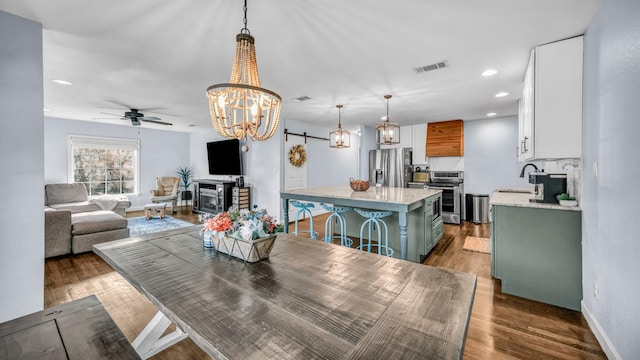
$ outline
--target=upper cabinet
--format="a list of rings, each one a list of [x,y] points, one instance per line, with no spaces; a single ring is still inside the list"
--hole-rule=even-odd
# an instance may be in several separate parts
[[[428,123],[427,130],[426,155],[430,157],[460,156],[464,156],[464,124],[463,120],[449,120],[451,121],[436,122]]]
[[[400,129],[400,143],[392,145],[380,145],[381,150],[382,149],[395,148],[411,148],[412,146],[412,128],[409,124],[409,126],[401,126]]]
[[[417,165],[427,165],[426,149],[427,123],[423,124],[411,125],[412,131],[412,136],[413,140],[412,145],[413,150],[412,153],[412,164]]]
[[[583,37],[581,36],[536,47],[532,51],[524,79],[524,86],[519,108],[519,139],[518,148],[519,160],[524,161],[546,159],[580,158],[582,151],[581,145],[582,129],[582,80],[583,58]]]

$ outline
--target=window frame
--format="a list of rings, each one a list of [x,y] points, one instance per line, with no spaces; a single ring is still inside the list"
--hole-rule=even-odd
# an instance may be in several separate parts
[[[134,153],[134,192],[130,193],[124,193],[121,195],[134,196],[138,196],[140,192],[140,139],[134,139],[101,137],[78,135],[67,135],[67,144],[68,172],[67,177],[68,183],[75,183],[74,174],[74,162],[73,149],[79,147],[86,148],[111,149],[132,150]]]

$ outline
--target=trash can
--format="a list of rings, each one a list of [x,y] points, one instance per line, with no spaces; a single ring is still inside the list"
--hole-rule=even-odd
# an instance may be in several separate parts
[[[465,194],[466,216],[466,220],[475,223],[489,223],[489,195],[485,194]]]

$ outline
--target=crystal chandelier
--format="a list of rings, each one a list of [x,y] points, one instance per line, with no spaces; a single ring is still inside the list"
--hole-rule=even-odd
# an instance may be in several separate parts
[[[244,13],[244,27],[236,37],[236,51],[229,82],[208,86],[207,93],[213,126],[218,133],[224,137],[244,140],[243,151],[249,150],[246,144],[247,137],[260,141],[266,140],[274,135],[278,126],[282,101],[281,97],[274,92],[260,87],[255,50],[254,39],[247,27],[247,1],[245,0],[243,9]]]
[[[378,124],[376,128],[376,138],[377,144],[384,145],[389,145],[396,144],[400,143],[400,126],[396,123],[390,122],[389,113],[389,99],[393,96],[389,95],[385,95],[384,97],[387,101],[387,111],[386,120]]]
[[[336,105],[339,111],[339,117],[338,128],[334,129],[330,131],[329,136],[330,141],[329,146],[332,148],[350,148],[350,135],[349,131],[342,129],[341,124],[341,109],[344,105]]]

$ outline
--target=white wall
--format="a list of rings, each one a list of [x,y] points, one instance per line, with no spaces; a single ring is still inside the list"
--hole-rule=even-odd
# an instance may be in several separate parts
[[[245,185],[251,187],[251,204],[267,210],[268,214],[280,215],[280,202],[279,195],[281,179],[281,159],[282,155],[281,143],[283,128],[279,124],[279,129],[273,137],[265,141],[248,141],[249,151],[242,154]],[[194,179],[214,179],[231,181],[235,180],[236,176],[217,176],[209,175],[206,143],[225,139],[216,132],[212,126],[209,130],[196,132],[190,135],[190,148],[191,165],[194,171]]]
[[[43,129],[43,97],[42,30],[41,24],[0,11],[0,116],[1,121],[0,142],[0,163],[3,169],[0,178],[0,187],[3,191],[0,219],[0,323],[42,309],[44,301],[44,236]]]
[[[330,148],[328,140],[308,139],[306,144],[307,154],[308,187],[332,186],[337,185],[348,185],[350,178],[357,178],[359,169],[359,160],[360,136],[352,132],[350,139],[351,143],[349,148],[342,149]],[[326,128],[303,123],[298,121],[287,119],[285,125],[289,132],[311,135],[317,137],[328,138],[331,128]],[[283,160],[288,162],[288,156],[289,148],[285,148],[283,154]]]
[[[518,116],[510,116],[474,121],[465,121],[464,142],[465,153],[464,158],[464,187],[465,193],[490,194],[498,187],[533,187],[528,181],[528,177],[520,178],[519,175],[524,164],[518,161],[516,152],[518,137]],[[533,171],[533,167],[528,167],[526,172]]]
[[[640,104],[640,28],[640,2],[636,0],[604,1],[585,36],[584,55],[583,124],[583,180],[582,184],[583,234],[583,311],[610,359],[637,359],[640,353],[640,283],[638,279],[640,272],[640,247],[635,220],[640,204],[636,182],[640,177],[640,162],[638,158],[638,144]],[[592,176],[592,166],[595,161],[598,165],[598,177]],[[599,284],[599,299],[594,294],[594,283]]]
[[[144,124],[140,126],[100,124],[93,122],[45,117],[44,125],[45,133],[44,137],[45,161],[45,168],[44,177],[45,183],[64,183],[69,182],[68,175],[68,156],[67,139],[68,135],[78,135],[133,139],[140,141],[140,180],[139,189],[140,193],[136,196],[129,196],[133,206],[128,210],[140,209],[149,202],[150,190],[156,188],[156,177],[169,176],[178,176],[176,172],[179,167],[190,166],[189,149],[189,134],[185,133],[159,130],[147,128]]]

